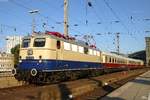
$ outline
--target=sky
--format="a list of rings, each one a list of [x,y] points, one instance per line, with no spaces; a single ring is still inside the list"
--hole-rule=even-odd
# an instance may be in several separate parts
[[[150,18],[150,0],[68,0],[69,2],[68,12],[69,26],[69,35],[73,36],[78,35],[79,36],[75,38],[83,39],[83,35],[90,35],[94,38],[90,40],[93,44],[95,43],[100,50],[109,52],[116,51],[116,33],[119,32],[120,34],[120,52],[126,54],[131,53],[145,49],[145,37],[150,36],[150,24],[150,20],[145,20]],[[63,10],[63,0],[0,0],[0,50],[4,51],[6,46],[5,39],[6,36],[20,35],[24,36],[30,34],[32,30],[32,20],[34,15],[36,26],[36,31],[44,32],[46,30],[59,32],[63,34],[64,33],[63,20],[64,13]],[[32,15],[28,12],[32,10],[39,10],[39,13]],[[43,23],[46,23],[45,27],[43,27]],[[91,6],[88,3],[90,2]],[[16,27],[16,32],[15,30]]]

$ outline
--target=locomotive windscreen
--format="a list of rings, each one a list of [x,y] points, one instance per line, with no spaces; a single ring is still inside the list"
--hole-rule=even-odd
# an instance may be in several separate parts
[[[24,39],[22,43],[22,47],[25,48],[29,47],[30,41],[30,39]]]
[[[36,38],[34,41],[34,47],[44,47],[45,45],[45,40],[46,42],[45,38]]]

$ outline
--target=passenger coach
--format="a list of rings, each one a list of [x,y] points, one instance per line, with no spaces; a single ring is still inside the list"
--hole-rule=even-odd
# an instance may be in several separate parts
[[[102,62],[105,69],[123,69],[121,68],[129,69],[142,68],[144,64],[145,63],[141,60],[134,59],[119,55],[111,53],[102,52]]]

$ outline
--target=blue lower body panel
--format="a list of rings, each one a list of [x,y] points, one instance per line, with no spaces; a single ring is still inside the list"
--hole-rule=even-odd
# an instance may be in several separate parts
[[[102,64],[101,63],[89,62],[74,61],[58,60],[42,60],[42,62],[39,62],[39,60],[31,60],[27,59],[29,60],[22,60],[21,64],[20,62],[19,65],[19,70],[31,70],[33,68],[37,69],[39,71],[55,71],[70,70],[79,70],[94,69],[100,69],[102,68]]]

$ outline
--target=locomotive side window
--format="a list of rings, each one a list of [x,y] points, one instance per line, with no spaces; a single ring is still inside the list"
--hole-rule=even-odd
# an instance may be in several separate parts
[[[100,56],[100,52],[98,51],[96,51],[97,56]]]
[[[22,47],[25,48],[29,47],[30,41],[30,39],[24,39],[22,43]]]
[[[91,49],[89,49],[89,54],[92,55],[93,55],[93,50]]]
[[[79,47],[79,51],[80,53],[84,53],[84,48],[80,46]]]
[[[70,43],[64,42],[64,49],[67,50],[71,50]]]
[[[61,47],[61,42],[59,41],[57,41],[57,49],[60,49]]]
[[[72,51],[77,52],[78,50],[78,46],[73,44],[71,44],[72,48]]]
[[[96,55],[96,51],[94,49],[93,51],[94,55]]]
[[[36,38],[34,41],[34,47],[44,47],[45,45],[45,38]]]

